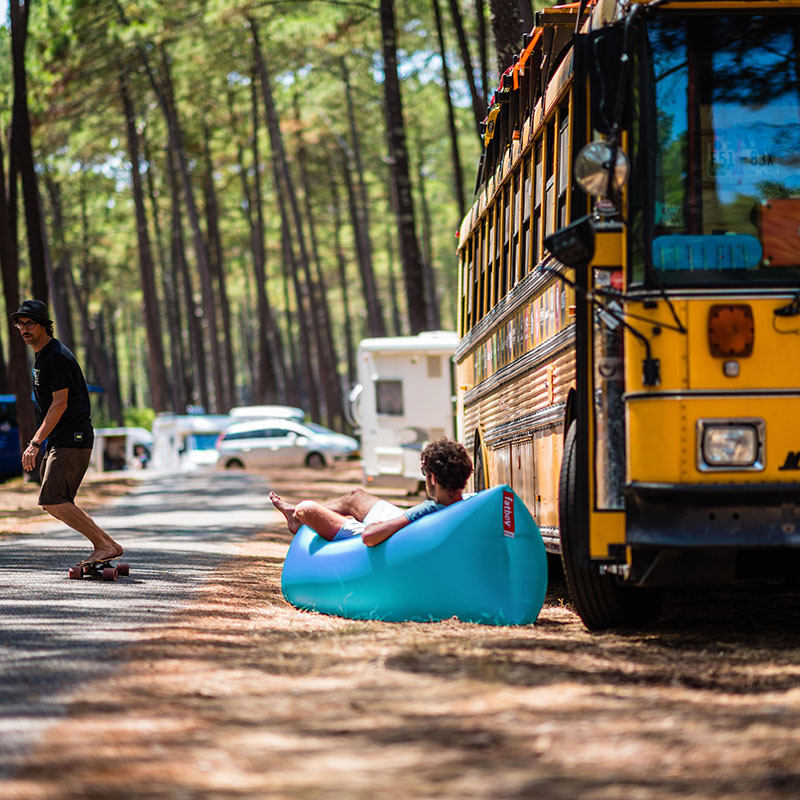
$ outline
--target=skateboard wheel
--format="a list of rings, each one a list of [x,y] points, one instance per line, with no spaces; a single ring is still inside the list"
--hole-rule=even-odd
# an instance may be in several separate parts
[[[80,567],[71,567],[69,570],[69,579],[78,579],[82,578],[83,573],[83,569]]]
[[[117,579],[118,574],[116,568],[111,567],[107,567],[102,570],[102,576],[103,580],[108,581],[113,581]]]
[[[116,568],[119,576],[128,576],[130,573],[130,568],[128,563],[119,563]]]

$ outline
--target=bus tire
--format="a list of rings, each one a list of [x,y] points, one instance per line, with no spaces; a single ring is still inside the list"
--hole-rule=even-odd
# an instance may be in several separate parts
[[[559,482],[559,523],[562,563],[567,586],[575,608],[588,630],[611,628],[642,627],[652,623],[656,618],[660,610],[663,592],[659,589],[623,586],[614,575],[601,575],[594,566],[581,566],[581,546],[588,547],[588,541],[583,543],[575,513],[576,502],[577,454],[577,424],[574,420],[569,426],[565,442]]]

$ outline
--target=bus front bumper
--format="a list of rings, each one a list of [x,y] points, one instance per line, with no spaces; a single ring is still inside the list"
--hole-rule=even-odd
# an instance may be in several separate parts
[[[800,547],[800,483],[726,484],[680,485],[676,484],[632,483],[626,487],[626,543],[630,546],[693,548],[698,547]]]

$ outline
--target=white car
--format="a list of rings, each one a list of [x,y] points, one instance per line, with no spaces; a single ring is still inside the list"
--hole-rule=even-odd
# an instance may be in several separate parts
[[[303,466],[319,468],[331,465],[335,460],[346,459],[356,455],[359,443],[351,437],[334,432],[315,423],[303,423],[285,419],[263,419],[231,424],[217,442],[217,467],[226,469],[239,468],[267,468],[277,466]]]

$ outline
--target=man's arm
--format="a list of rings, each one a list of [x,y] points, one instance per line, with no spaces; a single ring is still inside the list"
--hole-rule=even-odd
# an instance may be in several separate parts
[[[381,543],[389,538],[398,531],[409,524],[409,520],[404,515],[387,521],[373,523],[368,525],[362,534],[362,540],[366,546],[371,547]]]
[[[69,388],[64,388],[53,392],[51,405],[48,409],[40,426],[32,439],[41,445],[55,427],[67,408]],[[22,465],[27,472],[34,469],[39,448],[38,449],[29,443],[22,454]]]

